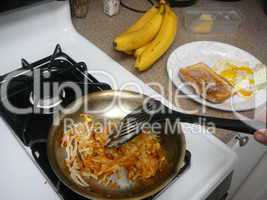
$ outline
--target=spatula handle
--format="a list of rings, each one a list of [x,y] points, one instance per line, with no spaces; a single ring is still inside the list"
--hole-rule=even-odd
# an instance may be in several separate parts
[[[258,121],[246,120],[242,121],[237,119],[233,119],[219,118],[206,116],[198,115],[193,115],[176,112],[173,111],[171,114],[158,114],[158,112],[155,116],[154,114],[153,121],[160,121],[168,119],[171,121],[179,120],[179,122],[184,122],[198,124],[209,127],[211,126],[215,126],[216,128],[220,128],[244,133],[249,134],[254,134],[256,130],[263,129],[265,129],[267,125],[266,123]]]
[[[266,123],[258,121],[246,120],[242,121],[237,119],[230,119],[211,117],[207,116],[195,115],[191,115],[180,113],[176,113],[177,117],[179,117],[180,121],[183,122],[203,124],[210,126],[214,125],[215,127],[230,130],[244,133],[249,134],[254,134],[256,130],[266,128]]]
[[[153,116],[152,117],[152,121],[161,121],[167,119],[174,120],[178,120],[181,122],[194,123],[207,126],[215,126],[216,128],[220,128],[244,133],[249,134],[254,134],[256,130],[262,129],[266,129],[267,124],[263,122],[259,121],[247,120],[242,121],[238,119],[232,119],[220,118],[205,116],[199,115],[195,115],[187,114],[172,110],[169,108],[165,106],[158,101],[157,100],[153,100],[151,101],[156,107],[157,108],[161,108],[158,106],[164,106],[164,113],[160,112],[155,112]]]

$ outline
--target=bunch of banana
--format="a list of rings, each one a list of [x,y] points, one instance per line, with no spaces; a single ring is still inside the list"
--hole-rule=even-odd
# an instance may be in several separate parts
[[[171,8],[162,1],[158,6],[154,6],[150,9],[134,24],[124,32],[115,38],[114,43],[114,48],[127,54],[133,54],[136,58],[135,68],[140,71],[143,71],[149,69],[168,49],[174,41],[177,29],[177,18],[175,13],[171,9]]]

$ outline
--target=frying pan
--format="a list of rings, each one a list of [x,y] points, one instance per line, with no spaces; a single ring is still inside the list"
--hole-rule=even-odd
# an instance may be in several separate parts
[[[64,164],[65,154],[65,150],[60,147],[59,141],[62,136],[64,128],[64,119],[72,119],[77,123],[81,121],[80,116],[81,113],[85,113],[84,108],[87,106],[86,113],[92,115],[95,121],[103,122],[106,120],[110,120],[117,124],[118,122],[135,109],[142,105],[147,96],[127,91],[110,91],[112,90],[92,93],[79,99],[75,103],[80,103],[79,109],[75,112],[71,114],[61,114],[55,117],[55,121],[59,124],[53,124],[49,131],[48,140],[48,160],[54,172],[61,181],[73,191],[86,198],[91,199],[117,199],[128,200],[143,199],[151,196],[159,192],[169,184],[177,176],[183,165],[186,149],[186,144],[184,135],[180,128],[175,129],[174,133],[168,133],[169,129],[162,131],[163,134],[159,134],[159,140],[163,149],[166,153],[166,158],[168,162],[167,166],[163,171],[159,172],[154,176],[144,183],[133,184],[125,188],[112,188],[100,184],[94,180],[90,180],[90,187],[83,187],[78,185],[72,180],[68,171]],[[71,105],[67,107],[69,109],[74,106]]]

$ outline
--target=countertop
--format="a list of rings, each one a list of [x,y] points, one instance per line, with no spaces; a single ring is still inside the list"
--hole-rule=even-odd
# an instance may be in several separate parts
[[[218,41],[228,43],[234,45],[247,51],[254,55],[264,63],[267,63],[267,17],[264,13],[260,0],[245,0],[234,2],[224,2],[209,0],[199,0],[195,6],[233,7],[240,10],[244,18],[242,23],[238,32],[231,34],[218,34],[196,35],[187,33],[181,23],[174,42],[172,46],[158,62],[148,71],[141,73],[137,72],[133,67],[135,60],[131,57],[115,51],[112,46],[112,41],[116,35],[123,31],[138,19],[142,14],[131,11],[124,8],[120,8],[120,12],[117,16],[109,17],[103,13],[103,8],[102,1],[89,0],[90,3],[87,17],[82,19],[78,18],[73,18],[74,25],[79,32],[123,66],[129,71],[134,74],[146,83],[150,83],[154,82],[159,83],[165,88],[162,92],[158,87],[152,87],[180,108],[187,110],[195,109],[200,114],[228,118],[235,118],[234,114],[230,112],[226,112],[208,108],[204,111],[199,104],[187,98],[179,98],[178,102],[174,102],[173,95],[178,92],[169,80],[167,75],[166,66],[167,60],[171,52],[179,46],[189,42],[200,40]],[[148,9],[151,5],[145,0],[132,1],[130,0],[124,0],[124,3],[132,7],[140,9]],[[218,129],[215,134],[218,138],[227,143],[233,138],[236,133]],[[261,107],[256,110],[242,112],[243,115],[255,119],[259,113],[263,108]],[[179,17],[181,22],[183,8],[174,8],[174,10]]]

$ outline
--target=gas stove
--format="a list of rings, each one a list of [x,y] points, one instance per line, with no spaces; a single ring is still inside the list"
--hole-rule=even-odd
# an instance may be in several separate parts
[[[50,166],[47,155],[47,147],[48,133],[53,121],[53,116],[63,108],[74,102],[77,98],[96,91],[110,90],[112,88],[107,84],[99,81],[94,77],[88,73],[86,64],[82,62],[77,63],[69,56],[62,52],[60,45],[58,44],[55,49],[53,54],[40,60],[30,63],[22,58],[22,67],[7,74],[1,77],[0,87],[2,90],[6,88],[6,94],[1,96],[0,107],[0,112],[2,117],[8,124],[23,144],[31,150],[31,154],[42,170],[46,177],[64,200],[73,199],[84,200],[85,198],[72,191],[57,178]],[[190,167],[191,154],[187,150],[183,168],[182,168],[177,178],[181,176],[183,172]],[[19,109],[24,109],[29,108],[29,111],[19,114],[10,110],[6,102]],[[79,86],[81,92],[80,96],[76,96],[69,84],[73,83]],[[56,91],[49,87],[44,87],[47,82],[50,86],[54,84],[65,85],[68,87],[58,87]],[[37,83],[40,82],[40,86],[36,88]],[[1,94],[4,94],[5,92],[1,90]],[[152,199],[155,197],[151,197],[147,199]],[[39,80],[36,83],[35,79]]]
[[[132,74],[127,71],[98,48],[75,31],[71,21],[69,5],[68,1],[42,1],[36,4],[0,14],[0,36],[1,40],[0,53],[1,57],[0,62],[0,81],[2,85],[9,75],[13,77],[6,96],[0,95],[2,99],[9,98],[16,106],[24,108],[31,108],[33,112],[37,110],[39,112],[25,116],[15,116],[1,107],[1,118],[0,122],[1,138],[0,143],[1,149],[0,154],[1,198],[6,199],[78,199],[76,194],[70,193],[69,189],[59,182],[51,170],[46,159],[46,141],[48,124],[51,124],[51,116],[56,105],[66,106],[75,99],[73,94],[65,88],[54,96],[44,92],[38,95],[33,92],[32,77],[34,71],[41,71],[43,82],[50,81],[68,82],[72,81],[79,83],[79,87],[87,88],[87,93],[104,89],[129,90],[136,91],[155,98],[170,106],[167,100],[153,90]],[[192,153],[191,166],[185,165],[185,171],[167,188],[154,198],[161,199],[184,199],[188,200],[203,199],[222,200],[225,196],[230,184],[236,157],[234,152],[205,130],[195,125],[183,124],[188,150]],[[57,43],[56,50],[51,53]],[[84,84],[83,79],[89,80]],[[26,59],[21,60],[22,56]]]

